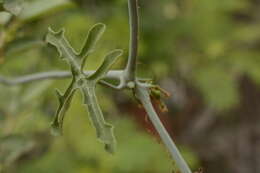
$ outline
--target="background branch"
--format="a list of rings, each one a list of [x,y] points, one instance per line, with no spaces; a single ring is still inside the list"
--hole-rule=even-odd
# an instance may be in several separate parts
[[[0,77],[0,84],[10,86],[15,85],[28,83],[41,80],[46,80],[61,79],[68,78],[72,76],[70,71],[53,71],[51,72],[44,72],[28,75],[22,76],[15,78],[8,78],[1,76]],[[109,71],[105,78],[109,79],[113,79],[120,80],[120,79],[122,75],[123,71],[117,70],[119,71],[114,70],[116,71]],[[86,75],[90,75],[94,73],[96,71],[86,71],[84,72]]]

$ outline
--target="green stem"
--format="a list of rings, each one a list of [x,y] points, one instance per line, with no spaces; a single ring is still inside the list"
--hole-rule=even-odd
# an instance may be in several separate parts
[[[170,153],[172,158],[175,162],[178,168],[180,169],[181,173],[192,173],[186,162],[183,158],[178,149],[176,145],[173,141],[169,135],[167,131],[161,122],[151,102],[151,101],[148,89],[138,84],[136,88],[136,93],[138,98],[141,102],[145,109],[148,115],[156,130],[160,136],[163,142],[168,149]]]
[[[5,77],[0,75],[0,86],[1,84],[3,85],[10,86],[29,83],[36,81],[47,80],[61,79],[68,78],[72,77],[71,76],[71,72],[67,71],[51,71],[49,72],[42,72],[28,75],[20,76],[15,78],[11,78]],[[121,78],[123,71],[119,70],[112,70],[114,71],[109,71],[107,75],[104,77],[107,79],[112,79],[121,80]],[[84,71],[84,72],[87,76],[91,75],[96,71]]]
[[[128,0],[129,16],[130,35],[129,50],[129,55],[127,64],[126,69],[126,76],[130,81],[134,81],[136,76],[136,66],[137,62],[138,46],[138,42],[139,26],[138,7],[138,0]]]

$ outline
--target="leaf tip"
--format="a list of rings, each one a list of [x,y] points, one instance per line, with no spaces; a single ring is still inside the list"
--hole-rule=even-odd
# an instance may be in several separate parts
[[[59,102],[62,102],[63,95],[62,94],[58,89],[55,89],[55,92],[59,100]]]
[[[59,126],[60,125],[55,122],[54,121],[51,125],[51,134],[54,136],[61,136],[62,135],[62,131]]]
[[[112,51],[112,52],[118,56],[121,56],[123,54],[123,50],[121,49],[116,49]]]
[[[103,33],[106,29],[106,25],[102,23],[98,23],[94,25],[90,30],[96,29]]]
[[[108,56],[107,54],[106,58],[113,63],[110,64],[113,64],[118,58],[119,57],[123,55],[123,50],[121,49],[116,49],[108,53]]]
[[[92,53],[93,53],[96,43],[98,42],[105,31],[106,29],[106,25],[102,23],[97,23],[89,29],[87,38],[86,39],[85,43],[84,43],[82,48],[79,54],[80,57],[83,58]]]
[[[48,32],[45,38],[45,42],[52,45],[56,47],[59,53],[59,56],[62,57],[62,53],[59,47],[58,41],[63,38],[65,33],[65,29],[63,28],[56,32],[57,31],[54,31],[50,26],[48,29]]]
[[[50,27],[48,27],[48,32],[46,38],[47,43],[49,41],[47,40],[53,37],[53,36],[57,38],[62,38],[64,36],[65,32],[65,28],[61,28],[59,31],[55,31]]]
[[[115,154],[116,149],[116,145],[114,144],[105,144],[105,151],[111,154]]]

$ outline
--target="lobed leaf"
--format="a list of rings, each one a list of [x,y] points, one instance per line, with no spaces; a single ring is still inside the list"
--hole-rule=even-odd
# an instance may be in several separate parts
[[[87,78],[83,72],[83,68],[85,64],[86,56],[92,52],[97,41],[99,40],[105,29],[105,24],[97,24],[89,31],[88,38],[83,46],[82,50],[78,55],[75,51],[70,45],[66,39],[64,35],[64,29],[60,31],[56,32],[50,29],[46,37],[46,41],[57,48],[61,57],[67,61],[70,64],[72,73],[73,79],[70,85],[63,96],[58,90],[57,93],[60,104],[56,113],[55,118],[52,124],[52,130],[54,134],[61,134],[63,121],[65,114],[68,109],[76,87],[81,89],[84,99],[84,104],[87,105],[88,110],[91,121],[96,130],[97,137],[105,144],[105,148],[107,152],[113,153],[115,149],[116,145],[116,141],[114,137],[113,130],[113,126],[106,122],[98,102],[95,92],[95,87],[98,81],[103,78],[118,58],[124,52],[121,50],[115,50],[109,53],[105,58],[102,64],[94,74]],[[80,67],[79,63],[80,58],[83,58],[81,66]]]
[[[98,42],[105,31],[106,27],[105,24],[99,23],[97,24],[96,24],[90,29],[87,37],[79,55],[79,56],[83,58],[84,57],[85,57],[94,51],[95,46],[97,42]]]
[[[63,29],[57,32],[53,31],[50,27],[46,37],[46,42],[56,47],[59,53],[60,57],[68,62],[73,68],[77,70],[81,68],[80,67],[77,61],[78,57],[76,52],[75,51],[72,47],[67,40],[64,35],[65,34],[65,30]]]
[[[106,56],[102,64],[94,74],[88,77],[89,80],[93,80],[97,82],[98,81],[103,78],[104,78],[104,77],[107,73],[113,64],[115,63],[119,56],[120,57],[123,53],[123,51],[119,49],[115,49],[117,50],[112,51],[106,55]]]
[[[105,120],[97,99],[95,92],[95,86],[98,81],[103,78],[113,64],[114,64],[118,57],[122,55],[123,51],[121,50],[115,50],[111,52],[105,57],[105,58],[104,62],[102,64],[94,74],[84,80],[83,85],[80,87],[84,98],[84,104],[86,104],[88,109],[90,118],[94,127],[95,127],[97,136],[105,145],[105,150],[109,152],[110,153],[114,153],[114,151],[116,147],[116,141],[114,137],[113,130],[113,126],[106,122]]]
[[[73,79],[71,83],[65,92],[63,96],[59,90],[56,90],[56,93],[59,101],[59,105],[55,115],[55,117],[51,125],[52,129],[52,134],[55,135],[61,135],[62,133],[63,121],[66,113],[70,106],[70,104],[72,100],[74,94],[76,90],[75,85],[76,78],[73,75]]]
[[[103,34],[106,28],[105,24],[99,23],[95,25],[89,30],[89,31],[88,35],[79,55],[80,58],[82,58],[81,67],[81,68],[82,73],[85,66],[85,63],[88,56],[88,55],[94,51],[94,48],[96,44]]]
[[[93,125],[95,127],[97,136],[100,140],[102,142],[105,144],[105,150],[110,153],[114,153],[116,146],[116,141],[113,132],[113,126],[106,122],[104,118],[103,114],[99,105],[95,92],[95,83],[91,82],[81,88],[82,93],[84,97],[84,104],[87,105],[87,106],[89,113],[90,118]]]

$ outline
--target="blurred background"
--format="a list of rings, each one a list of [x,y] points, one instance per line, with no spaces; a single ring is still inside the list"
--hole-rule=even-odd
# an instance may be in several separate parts
[[[260,0],[220,0],[216,1],[202,0],[139,0],[141,29],[138,71],[140,77],[150,77],[173,95],[165,101],[169,109],[169,113],[160,113],[161,119],[193,170],[203,169],[209,173],[260,173],[260,48]],[[117,92],[111,89],[102,87],[97,87],[99,100],[107,120],[115,126],[115,132],[118,143],[116,155],[110,155],[103,150],[103,146],[96,139],[94,130],[90,124],[87,112],[83,106],[81,95],[77,94],[66,117],[63,137],[54,137],[50,135],[50,125],[58,103],[53,88],[65,89],[70,80],[57,80],[55,81],[43,81],[11,87],[0,85],[0,172],[15,173],[124,173],[172,173],[175,165],[154,130],[143,109],[139,107],[131,92]],[[107,24],[107,31],[98,45],[97,51],[89,58],[86,69],[95,70],[101,63],[104,55],[110,50],[120,48],[125,50],[123,57],[113,68],[122,69],[126,63],[129,38],[127,0],[26,0],[23,11],[15,18],[6,13],[0,13],[0,76],[12,77],[44,71],[68,69],[66,63],[60,60],[55,49],[46,45],[44,39],[49,25],[55,30],[66,27],[66,36],[76,50],[80,49],[89,28],[98,21]]]

